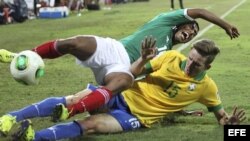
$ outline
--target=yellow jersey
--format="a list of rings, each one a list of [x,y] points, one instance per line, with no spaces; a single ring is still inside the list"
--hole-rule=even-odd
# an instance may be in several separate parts
[[[218,110],[222,108],[220,99],[218,94],[218,90],[216,84],[211,78],[207,76],[206,72],[202,72],[194,78],[187,76],[184,72],[186,61],[186,57],[177,51],[171,50],[173,51],[167,51],[158,56],[149,62],[149,65],[147,65],[147,69],[153,71],[144,78],[135,82],[131,88],[123,92],[122,94],[130,109],[132,114],[136,116],[140,121],[143,124],[148,127],[153,123],[158,121],[170,113],[182,110],[185,107],[195,102],[198,102],[207,106],[209,111],[213,111]]]

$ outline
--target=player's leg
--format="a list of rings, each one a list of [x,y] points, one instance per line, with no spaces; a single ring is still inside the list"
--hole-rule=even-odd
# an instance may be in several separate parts
[[[121,91],[130,87],[133,82],[133,78],[129,74],[125,73],[110,73],[107,77],[108,84],[103,87],[98,88],[90,93],[88,96],[81,99],[76,103],[72,105],[68,105],[66,109],[63,105],[58,105],[55,109],[53,116],[54,121],[63,120],[64,120],[73,116],[77,114],[82,113],[86,111],[92,111],[98,108],[99,108],[105,104],[115,95],[120,91]]]
[[[183,9],[184,9],[183,2],[183,0],[179,0],[180,8]]]
[[[21,126],[17,132],[12,135],[12,141],[34,141],[35,136],[35,132],[32,126],[32,124],[30,120],[25,120],[21,122]]]
[[[78,59],[83,61],[87,59],[95,52],[96,48],[96,42],[95,37],[91,36],[83,36],[79,35],[81,36],[76,36],[64,39],[55,40],[46,42],[32,49],[34,51],[38,53],[42,58],[47,59],[51,59],[59,57],[65,54],[70,54],[74,55]],[[10,63],[14,57],[15,55],[15,53],[13,53],[4,49],[1,49],[0,52],[0,62]]]
[[[126,89],[132,85],[133,81],[133,76],[130,71],[130,61],[128,55],[126,51],[121,43],[115,40],[108,38],[104,38],[96,37],[97,45],[98,47],[95,53],[91,58],[84,62],[80,62],[80,64],[89,65],[93,64],[98,67],[92,69],[94,74],[97,82],[100,84],[104,84],[103,87],[100,87],[95,90],[85,98],[81,99],[78,103],[68,107],[70,112],[70,117],[78,113],[81,113],[85,111],[91,111],[103,105],[109,101],[112,96],[121,91]]]
[[[0,62],[6,63],[10,63],[13,59],[15,57],[16,53],[13,53],[9,51],[4,49],[0,49]]]
[[[60,104],[60,106],[64,106],[71,105],[78,102],[79,100],[89,94],[95,87],[92,85],[88,85],[86,90],[84,90],[74,95],[69,95],[65,97],[51,97],[34,104],[32,104],[23,108],[19,110],[13,111],[6,114],[1,117],[0,118],[0,133],[4,135],[7,135],[15,123],[16,123],[25,119],[37,117],[44,117],[51,116],[54,111],[54,108]]]
[[[170,7],[171,5],[170,10],[174,10],[174,0],[170,0]]]
[[[88,88],[91,89],[90,93],[87,97],[83,97],[81,92],[78,93],[74,96],[66,96],[67,106],[60,104],[56,106],[52,115],[52,118],[54,122],[62,120],[65,120],[77,114],[82,113],[86,111],[92,111],[100,107],[109,101],[109,99],[119,92],[128,88],[133,84],[133,80],[134,80],[131,74],[123,72],[113,72],[108,74],[105,78],[105,82],[108,84],[104,86],[106,88],[102,87],[96,88],[90,85],[89,86]]]
[[[73,95],[69,95],[65,97],[66,101],[66,105],[62,103],[57,104],[54,108],[53,110],[53,114],[51,115],[52,117],[52,121],[57,122],[57,121],[61,121],[65,120],[69,118],[69,115],[70,111],[65,107],[69,106],[73,106],[72,105],[77,103],[83,98],[90,94],[93,90],[97,89],[97,87],[93,85],[88,84],[87,89],[84,90],[77,93]]]
[[[78,137],[80,134],[101,133],[115,133],[125,131],[129,131],[137,129],[141,127],[141,124],[138,119],[129,112],[129,108],[127,107],[123,98],[122,95],[116,95],[118,96],[112,98],[107,105],[107,109],[112,109],[110,112],[101,114],[92,115],[88,117],[84,120],[81,120],[77,121],[81,127],[82,130],[81,133],[78,130],[74,131],[75,134],[68,135],[66,136],[59,132],[59,130],[55,131],[54,129],[53,133],[57,133],[56,137],[62,137],[59,139],[66,137],[72,137],[77,135]],[[40,138],[44,137],[48,137],[52,132],[51,130],[44,129],[46,130],[44,130],[38,134],[38,131],[36,137],[40,136]],[[68,129],[64,130],[63,128],[67,128],[62,126],[61,127],[61,132],[66,130]],[[53,127],[53,128],[58,129],[58,128]]]
[[[124,130],[122,128],[119,123],[115,118],[108,114],[98,114],[89,117],[83,120],[76,121],[67,123],[58,124],[54,126],[35,132],[34,131],[29,129],[32,127],[30,123],[27,127],[27,124],[22,127],[20,131],[16,134],[15,139],[19,140],[24,138],[26,140],[24,141],[33,140],[57,140],[76,137],[83,135],[97,132],[102,133],[120,132]],[[28,136],[29,138],[26,137]]]
[[[79,35],[81,36],[76,36],[64,39],[62,39],[46,42],[40,45],[33,49],[32,50],[36,52],[43,58],[47,58],[51,59],[56,58],[62,55],[66,54],[70,54],[74,55],[78,59],[83,61],[87,59],[95,52],[96,48],[96,41],[94,37],[92,36],[83,36]]]
[[[10,112],[7,114],[0,117],[0,131],[3,135],[7,135],[15,123],[21,121],[25,119],[37,117],[44,117],[51,116],[55,106],[60,103],[65,104],[66,104],[66,101],[64,97],[50,97],[52,98],[48,98],[40,102],[27,106],[22,109],[15,111]]]

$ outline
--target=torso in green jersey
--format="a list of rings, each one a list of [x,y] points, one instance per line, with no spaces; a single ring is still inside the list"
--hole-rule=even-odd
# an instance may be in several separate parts
[[[140,57],[140,53],[141,43],[144,38],[151,35],[155,38],[157,42],[156,45],[158,49],[158,53],[159,53],[166,50],[171,50],[173,45],[173,40],[172,40],[174,35],[173,30],[172,28],[177,25],[193,20],[191,17],[187,16],[187,9],[182,9],[173,12],[167,13],[163,13],[157,16],[153,19],[144,25],[131,35],[120,40],[121,42],[125,47],[126,51],[127,51],[130,58],[130,62],[132,63]]]

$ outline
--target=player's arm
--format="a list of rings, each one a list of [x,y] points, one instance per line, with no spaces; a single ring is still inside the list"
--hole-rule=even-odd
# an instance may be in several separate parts
[[[180,115],[187,116],[203,116],[204,113],[203,110],[181,110],[176,112],[174,112]]]
[[[141,48],[141,54],[140,58],[137,59],[131,66],[130,70],[131,72],[135,77],[141,75],[139,74],[143,74],[145,71],[145,67],[144,67],[147,62],[151,59],[155,57],[156,55],[157,50],[155,46],[156,44],[156,40],[152,37],[145,37],[145,40],[142,41]]]
[[[217,119],[219,124],[222,125],[230,124],[231,125],[235,125],[239,124],[245,120],[246,120],[245,111],[242,109],[238,110],[237,106],[236,108],[235,106],[232,113],[232,115],[228,115],[222,107],[220,110],[214,112],[214,114]]]
[[[220,18],[214,14],[204,9],[188,9],[187,12],[188,16],[189,16],[195,19],[197,18],[201,18],[217,25],[224,29],[228,35],[229,35],[231,39],[234,38],[238,37],[240,35],[237,28],[234,26],[230,24],[224,20]]]

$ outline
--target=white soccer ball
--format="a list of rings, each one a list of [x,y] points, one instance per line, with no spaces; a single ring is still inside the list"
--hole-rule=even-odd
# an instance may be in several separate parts
[[[26,85],[35,85],[39,83],[39,79],[44,75],[44,69],[45,67],[44,62],[40,56],[36,53],[32,51],[28,50],[24,51],[23,51],[17,54],[12,61],[10,67],[10,71],[14,79],[19,82]]]

